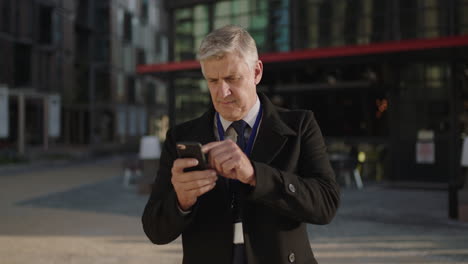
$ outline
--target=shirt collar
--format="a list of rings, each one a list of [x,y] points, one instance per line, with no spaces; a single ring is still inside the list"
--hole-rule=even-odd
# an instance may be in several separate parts
[[[258,96],[257,97],[256,102],[244,118],[242,118],[250,127],[251,129],[255,124],[255,122],[260,109],[260,102]],[[221,123],[223,127],[224,131],[226,131],[232,123],[232,121],[225,120],[221,115],[219,115]]]

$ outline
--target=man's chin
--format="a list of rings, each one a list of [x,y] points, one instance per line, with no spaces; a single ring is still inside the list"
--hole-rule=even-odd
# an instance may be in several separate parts
[[[219,114],[226,120],[231,121],[235,121],[241,119],[242,117],[238,114],[233,111],[227,111],[223,110],[225,111],[218,111]]]

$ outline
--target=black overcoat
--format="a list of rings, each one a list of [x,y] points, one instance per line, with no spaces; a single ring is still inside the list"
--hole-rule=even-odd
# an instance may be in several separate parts
[[[262,94],[258,94],[263,108],[263,117],[250,158],[254,168],[256,177],[256,187],[244,186],[243,227],[248,264],[303,263],[316,263],[308,238],[306,223],[319,224],[328,224],[336,213],[339,203],[339,189],[326,152],[326,147],[320,130],[311,111],[295,110],[288,110],[276,107]],[[176,141],[195,141],[205,144],[216,140],[214,132],[214,109],[212,108],[202,116],[169,129],[162,151],[160,168],[142,218],[144,232],[154,244],[168,244],[182,234],[184,264],[230,264],[233,236],[232,212],[230,208],[231,197],[227,180],[220,176],[214,189],[200,197],[189,215],[183,216],[178,209],[176,195],[171,182],[171,170],[173,162],[177,157],[176,150]]]

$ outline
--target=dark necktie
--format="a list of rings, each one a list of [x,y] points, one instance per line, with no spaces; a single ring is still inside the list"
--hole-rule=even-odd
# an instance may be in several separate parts
[[[241,211],[242,203],[240,202],[241,196],[241,191],[240,193],[241,186],[241,182],[237,180],[231,180],[231,188],[232,200],[231,204],[233,212],[233,222],[235,223],[242,222],[242,218]],[[248,125],[244,120],[240,120],[232,123],[231,125],[237,133],[237,138],[236,142],[239,147],[245,152],[246,148],[245,130]],[[247,262],[244,244],[234,244],[233,249],[233,264],[246,264]]]
[[[240,147],[244,152],[246,147],[245,136],[245,130],[248,125],[244,120],[240,120],[233,122],[231,125],[235,130],[237,134],[237,140],[236,142],[239,147]]]
[[[240,222],[242,221],[241,210],[241,202],[240,204],[241,195],[240,191],[241,187],[241,182],[237,180],[231,180],[231,186],[232,200],[233,218],[234,223]],[[235,130],[237,134],[237,139],[236,144],[245,152],[246,145],[245,134],[245,130],[248,125],[244,120],[240,120],[232,123],[231,125]]]

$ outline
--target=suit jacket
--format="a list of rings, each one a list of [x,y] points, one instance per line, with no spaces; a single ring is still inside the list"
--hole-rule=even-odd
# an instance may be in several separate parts
[[[317,263],[311,250],[305,223],[326,224],[332,220],[339,205],[339,189],[327,155],[323,137],[311,111],[292,111],[276,107],[264,95],[258,94],[263,108],[263,116],[250,158],[256,174],[256,187],[244,185],[242,190],[244,199],[243,212],[243,229],[248,264],[303,263]],[[227,264],[232,263],[233,228],[228,181],[220,175],[214,189],[200,197],[189,215],[182,215],[178,209],[176,195],[171,182],[171,170],[173,162],[177,157],[176,142],[183,141],[196,141],[205,144],[216,140],[214,132],[214,109],[212,108],[201,117],[179,125],[169,130],[164,144],[160,161],[160,168],[142,218],[143,228],[149,239],[156,244],[168,244],[182,234],[184,264],[198,264],[202,263]]]

